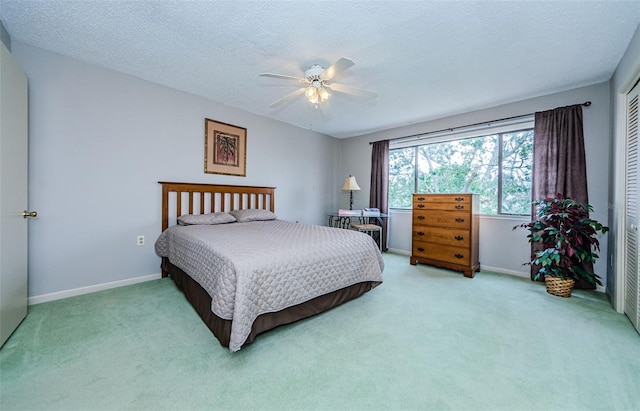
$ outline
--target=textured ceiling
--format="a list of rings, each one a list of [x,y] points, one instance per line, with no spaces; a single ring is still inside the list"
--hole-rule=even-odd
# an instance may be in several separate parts
[[[13,41],[18,41],[184,91],[271,118],[342,138],[498,105],[609,80],[640,22],[640,0],[626,1],[248,1],[196,1],[140,0],[134,1],[0,0],[0,17]],[[330,65],[342,57],[353,59],[355,65],[337,77],[335,82],[378,92],[376,101],[366,102],[334,92],[325,115],[301,96],[274,111],[269,105],[299,87],[298,83],[258,76],[264,71],[300,77],[312,64]]]

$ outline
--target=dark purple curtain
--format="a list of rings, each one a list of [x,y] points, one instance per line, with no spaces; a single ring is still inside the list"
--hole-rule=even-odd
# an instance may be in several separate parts
[[[586,166],[584,145],[582,105],[573,105],[535,113],[532,189],[532,196],[534,200],[550,197],[554,197],[558,193],[562,193],[564,196],[580,202],[588,203]],[[575,288],[595,288],[595,286],[585,281],[576,281]],[[532,280],[540,267],[531,266]],[[592,263],[585,267],[585,270],[593,272]],[[532,254],[539,249],[532,244]],[[534,211],[532,217],[536,217]]]
[[[384,140],[373,143],[372,148],[371,174],[370,193],[370,207],[379,208],[381,213],[388,214],[388,194],[389,172],[389,140]],[[381,247],[383,251],[387,251],[388,224],[387,219],[382,219],[383,234],[381,241]]]

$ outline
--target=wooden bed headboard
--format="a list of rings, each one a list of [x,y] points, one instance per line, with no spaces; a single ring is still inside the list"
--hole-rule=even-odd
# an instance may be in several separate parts
[[[161,182],[162,188],[162,231],[166,230],[170,224],[174,225],[178,217],[185,214],[202,214],[222,211],[226,212],[238,209],[264,209],[274,212],[275,197],[274,199],[275,187],[244,186],[194,183]]]

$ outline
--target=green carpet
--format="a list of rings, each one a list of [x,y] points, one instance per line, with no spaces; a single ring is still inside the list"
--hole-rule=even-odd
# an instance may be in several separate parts
[[[626,317],[613,311],[602,293],[578,290],[569,300],[548,295],[541,284],[510,276],[482,272],[469,280],[460,274],[423,265],[410,266],[408,256],[385,254],[384,283],[364,296],[321,315],[267,332],[236,354],[220,346],[170,279],[158,280],[29,307],[28,317],[0,351],[0,410],[252,410],[640,410],[640,337]]]

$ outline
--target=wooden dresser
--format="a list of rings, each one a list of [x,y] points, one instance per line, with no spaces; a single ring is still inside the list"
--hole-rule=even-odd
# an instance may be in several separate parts
[[[412,253],[410,263],[415,266],[418,262],[463,272],[466,277],[473,278],[475,272],[480,270],[479,253],[478,243],[479,239],[478,194],[413,194],[412,244]]]

